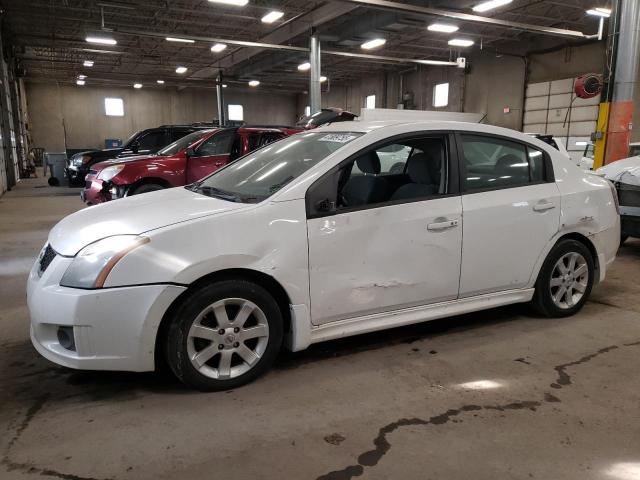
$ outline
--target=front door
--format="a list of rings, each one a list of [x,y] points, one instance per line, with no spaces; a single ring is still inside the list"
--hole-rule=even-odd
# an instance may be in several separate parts
[[[530,283],[536,263],[550,240],[559,230],[560,204],[560,193],[553,179],[550,162],[543,151],[530,145],[499,137],[470,134],[461,134],[458,139],[462,162],[463,213],[464,217],[463,234],[464,240],[460,284],[460,298],[482,294],[524,288]]]
[[[225,129],[214,134],[197,147],[194,151],[192,155],[187,158],[186,184],[197,181],[214,172],[228,163],[232,145],[236,136],[236,129]]]
[[[458,294],[462,235],[462,202],[457,192],[457,175],[452,173],[449,164],[449,137],[443,135],[416,137],[395,141],[361,153],[341,168],[336,210],[326,215],[312,215],[308,220],[309,262],[312,322],[317,325],[348,318],[456,299]],[[393,162],[384,162],[384,153],[390,150],[399,153]]]

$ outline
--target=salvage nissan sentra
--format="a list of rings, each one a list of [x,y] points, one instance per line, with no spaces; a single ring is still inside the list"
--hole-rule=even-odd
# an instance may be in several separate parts
[[[579,170],[556,150],[535,138],[503,128],[460,122],[342,122],[295,135],[257,150],[192,185],[137,196],[78,211],[55,225],[29,277],[28,288],[32,343],[43,356],[63,366],[80,369],[150,371],[163,359],[184,383],[200,390],[222,390],[246,384],[267,370],[283,345],[296,352],[316,342],[520,302],[529,302],[543,316],[562,317],[578,312],[615,257],[621,235],[616,193],[610,181]]]

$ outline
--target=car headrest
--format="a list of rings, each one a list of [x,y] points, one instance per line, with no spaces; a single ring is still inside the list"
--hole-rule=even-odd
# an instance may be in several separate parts
[[[378,156],[375,151],[371,151],[366,153],[359,157],[356,161],[357,166],[363,173],[370,174],[379,174],[381,171],[381,164]]]
[[[429,164],[430,160],[425,153],[415,153],[408,159],[407,172],[412,182],[420,184],[430,184],[434,182]]]

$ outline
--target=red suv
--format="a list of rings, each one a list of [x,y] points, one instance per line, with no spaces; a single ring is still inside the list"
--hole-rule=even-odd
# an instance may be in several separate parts
[[[81,193],[81,197],[87,204],[92,205],[123,197],[166,188],[181,186],[192,183],[210,174],[234,160],[260,147],[300,131],[299,129],[286,128],[237,127],[235,128],[211,129],[191,133],[169,145],[155,154],[103,161],[93,166],[86,177],[85,188]]]

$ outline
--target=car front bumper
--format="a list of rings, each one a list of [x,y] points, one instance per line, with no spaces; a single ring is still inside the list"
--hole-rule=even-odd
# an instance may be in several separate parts
[[[640,237],[640,206],[636,206],[630,207],[620,205],[621,216],[622,234],[627,235],[633,237]]]
[[[28,279],[27,298],[31,321],[31,339],[34,346],[41,355],[55,363],[75,369],[103,370],[148,371],[154,369],[155,341],[158,328],[164,314],[173,301],[184,291],[185,287],[164,284],[130,286],[91,290],[64,287],[59,285],[60,279],[73,259],[57,255],[45,271],[40,274],[38,261],[33,267]],[[71,347],[61,333],[66,332],[73,340]]]

